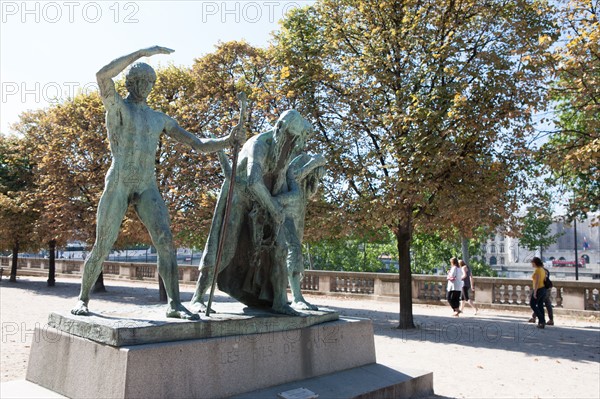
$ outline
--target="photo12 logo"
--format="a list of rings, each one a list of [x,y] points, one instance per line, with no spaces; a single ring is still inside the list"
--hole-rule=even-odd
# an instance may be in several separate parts
[[[29,325],[24,322],[19,323],[15,322],[3,322],[1,325],[1,343],[4,345],[11,342],[29,343],[36,342],[56,343],[62,340],[67,340],[71,343],[74,339],[73,335],[60,331],[54,329],[47,324],[42,325],[38,321],[33,325]]]
[[[96,82],[91,82],[83,84],[76,82],[48,82],[44,83],[38,82],[29,83],[23,82],[1,82],[1,103],[5,104],[9,102],[19,102],[24,103],[28,102],[56,104],[65,100],[74,98],[78,93],[88,94],[98,90],[98,86]]]
[[[52,24],[64,22],[73,23],[85,22],[88,23],[97,23],[104,20],[109,20],[115,23],[138,23],[139,4],[135,2],[89,2],[67,1],[63,2],[17,1],[3,1],[1,4],[1,19],[3,24],[12,23],[48,23]]]
[[[205,23],[215,19],[223,23],[229,23],[233,22],[238,23],[242,22],[251,23],[266,22],[273,23],[282,18],[290,10],[302,6],[298,2],[288,1],[283,1],[279,2],[275,1],[202,1],[202,22]]]
[[[471,344],[477,342],[483,342],[489,345],[516,346],[535,338],[539,331],[534,325],[528,324],[524,325],[520,324],[513,324],[505,325],[493,322],[481,323],[473,323],[469,322],[453,323],[425,322],[419,326],[419,329],[411,330],[402,332],[402,338],[403,342],[414,341],[444,343]]]

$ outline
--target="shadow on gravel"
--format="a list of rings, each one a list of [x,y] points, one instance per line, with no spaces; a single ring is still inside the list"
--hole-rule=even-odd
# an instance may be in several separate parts
[[[449,344],[526,353],[532,356],[550,356],[556,359],[566,359],[589,363],[600,363],[600,335],[596,326],[582,327],[561,326],[559,316],[555,326],[548,326],[544,329],[538,329],[535,324],[527,322],[528,314],[518,315],[495,315],[487,313],[480,316],[452,317],[414,314],[414,320],[417,328],[409,330],[401,330],[397,329],[399,317],[398,313],[375,311],[345,307],[327,306],[345,316],[367,318],[372,319],[375,335],[399,339],[405,344],[424,343],[445,345]]]
[[[156,288],[129,286],[113,285],[111,280],[104,279],[104,281],[107,292],[91,293],[90,298],[91,310],[93,310],[93,300],[99,300],[134,305],[160,304],[159,295],[158,282],[156,282]],[[48,287],[46,281],[32,280],[25,278],[19,278],[16,283],[11,283],[3,279],[1,283],[2,287],[12,288],[30,291],[33,295],[45,295],[66,298],[73,298],[74,303],[79,295],[80,287],[80,279],[75,279],[64,281],[56,281],[55,287]],[[184,304],[191,300],[193,293],[182,291],[180,295],[181,300]],[[216,294],[218,298],[218,302],[236,302],[235,300],[227,296]],[[218,307],[216,303],[214,307]]]
[[[399,339],[404,343],[454,344],[480,348],[486,348],[525,353],[534,356],[551,356],[556,359],[566,359],[583,362],[600,363],[600,326],[593,325],[582,327],[561,326],[561,318],[557,315],[557,325],[539,329],[533,324],[527,323],[528,313],[518,314],[494,314],[486,312],[480,316],[473,316],[467,312],[465,317],[460,317],[414,314],[414,321],[418,328],[410,330],[400,330],[396,328],[398,324],[398,313],[394,312],[374,311],[352,308],[349,301],[347,307],[325,306],[346,316],[372,319],[375,335]],[[138,305],[160,304],[157,282],[156,288],[129,286],[111,285],[111,280],[105,280],[107,293],[92,293],[90,303],[92,312],[95,299],[123,304]],[[57,281],[55,287],[48,287],[45,281],[31,280],[20,278],[16,284],[3,279],[0,286],[30,291],[34,295],[63,297],[76,299],[79,293],[80,285],[79,280],[65,281]],[[218,311],[219,303],[237,302],[226,295],[217,295],[214,307]],[[190,302],[192,292],[181,292],[182,303]],[[315,304],[319,305],[318,299],[314,298]]]

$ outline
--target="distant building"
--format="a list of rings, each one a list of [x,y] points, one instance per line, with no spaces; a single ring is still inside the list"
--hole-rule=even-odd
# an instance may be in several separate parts
[[[518,266],[528,266],[534,256],[540,256],[540,249],[532,251],[519,246],[519,239],[507,236],[502,233],[496,233],[489,238],[482,248],[487,263],[495,268]],[[546,265],[551,266],[553,261],[555,267],[574,265],[575,255],[575,244],[574,225],[561,222],[554,222],[551,226],[551,234],[561,234],[555,243],[546,248],[543,248],[541,256]],[[577,248],[580,265],[600,265],[600,226],[591,226],[591,217],[584,221],[577,222]]]

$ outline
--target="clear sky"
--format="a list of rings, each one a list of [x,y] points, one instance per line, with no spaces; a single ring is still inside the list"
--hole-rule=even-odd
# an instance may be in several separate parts
[[[175,1],[160,0],[148,1],[10,1],[0,0],[0,78],[1,88],[0,111],[0,133],[8,133],[10,125],[18,121],[19,114],[29,109],[43,108],[59,99],[71,97],[79,90],[95,89],[95,73],[113,59],[141,48],[158,45],[174,49],[174,54],[156,56],[141,60],[155,66],[172,64],[190,66],[194,59],[212,51],[219,41],[244,40],[256,46],[266,45],[273,30],[277,29],[279,19],[290,9],[310,4],[313,0],[233,1],[205,1],[197,0]]]

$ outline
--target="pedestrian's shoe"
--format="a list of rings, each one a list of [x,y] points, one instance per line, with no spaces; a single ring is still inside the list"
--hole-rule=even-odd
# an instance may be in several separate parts
[[[553,326],[554,324],[553,320],[549,320],[546,324],[546,325]]]
[[[531,318],[527,321],[530,323],[534,323],[536,322],[536,318],[532,318],[534,317]]]
[[[537,328],[544,329],[545,325],[546,324],[540,323],[538,325],[537,323]]]

